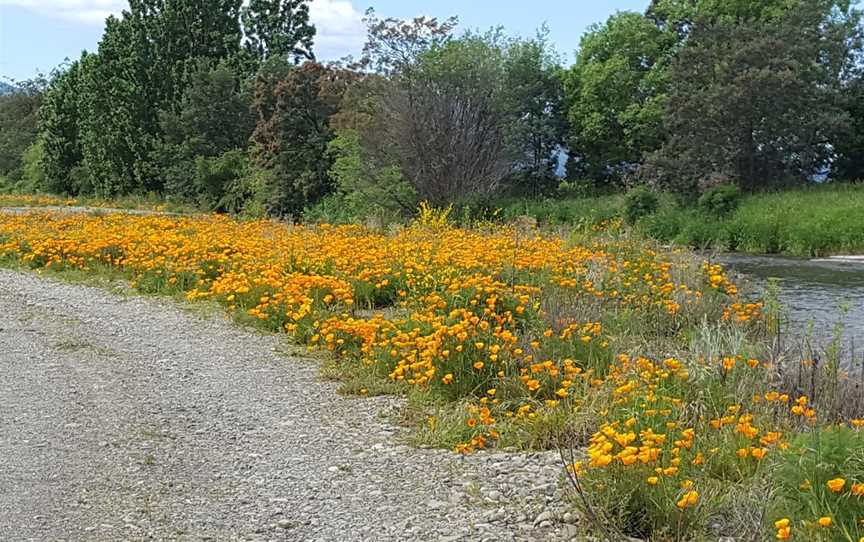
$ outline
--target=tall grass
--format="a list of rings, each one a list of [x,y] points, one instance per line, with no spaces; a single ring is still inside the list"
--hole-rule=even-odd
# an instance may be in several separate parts
[[[756,194],[745,197],[737,210],[725,217],[710,216],[696,209],[682,209],[667,205],[656,214],[642,221],[639,226],[646,234],[659,240],[700,248],[715,248],[721,250],[769,254],[780,253],[798,256],[819,256],[842,253],[864,252],[864,184],[848,185],[843,184],[803,188],[768,194]]]
[[[864,183],[854,184],[830,184],[745,196],[737,209],[725,216],[712,215],[698,208],[679,206],[671,196],[662,197],[658,212],[639,221],[636,228],[644,234],[665,243],[673,243],[695,248],[765,254],[783,254],[809,257],[845,253],[864,253]],[[626,199],[622,193],[602,196],[545,200],[507,199],[494,202],[495,218],[510,222],[520,216],[530,216],[543,225],[551,226],[596,224],[623,217]]]

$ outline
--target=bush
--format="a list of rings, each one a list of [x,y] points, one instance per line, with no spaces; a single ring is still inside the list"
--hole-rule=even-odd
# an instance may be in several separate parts
[[[313,205],[306,207],[303,213],[303,220],[310,223],[329,224],[348,224],[360,222],[364,217],[359,215],[350,203],[346,201],[345,196],[339,193],[334,193],[323,197]]]
[[[654,192],[645,187],[637,187],[629,192],[625,199],[625,208],[624,215],[625,221],[629,224],[634,224],[640,218],[653,214],[659,209],[659,198]]]
[[[682,209],[676,206],[669,206],[652,215],[650,218],[640,223],[640,227],[645,234],[654,239],[667,243],[671,242],[677,239],[695,211]]]
[[[40,140],[39,139],[25,150],[22,156],[22,171],[21,180],[18,187],[20,191],[31,193],[43,190],[46,185],[46,178],[43,165],[44,149],[44,143]]]
[[[200,156],[195,159],[194,183],[198,194],[199,204],[203,207],[214,211],[231,212],[240,212],[248,194],[237,192],[241,187],[239,180],[246,177],[249,167],[248,161],[244,151],[239,149],[226,152],[220,156],[211,158]]]
[[[397,166],[379,166],[371,160],[361,144],[359,134],[352,130],[343,130],[328,145],[328,159],[332,160],[332,166],[329,172],[339,197],[330,201],[339,201],[350,209],[349,215],[361,220],[371,216],[380,217],[399,217],[411,215],[419,202],[417,193]]]
[[[730,184],[726,184],[711,188],[702,195],[698,201],[698,205],[701,210],[710,215],[717,217],[729,215],[738,208],[741,200],[741,191],[736,185]]]

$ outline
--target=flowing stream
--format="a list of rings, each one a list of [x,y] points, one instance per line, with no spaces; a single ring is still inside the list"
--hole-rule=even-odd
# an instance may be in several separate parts
[[[773,256],[759,256],[728,254],[715,258],[735,273],[743,275],[745,284],[749,283],[756,288],[758,294],[763,294],[771,281],[776,280],[778,289],[778,297],[789,320],[787,332],[804,338],[808,336],[823,344],[834,337],[838,324],[842,324],[842,341],[844,348],[851,348],[858,352],[864,351],[864,257],[840,257],[812,260]]]

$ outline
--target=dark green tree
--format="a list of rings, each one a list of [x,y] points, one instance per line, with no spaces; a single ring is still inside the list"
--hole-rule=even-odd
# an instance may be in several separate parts
[[[13,91],[0,96],[0,177],[6,177],[8,183],[13,184],[20,180],[23,172],[22,167],[22,158],[24,153],[36,140],[38,132],[38,123],[39,111],[48,81],[43,75],[27,81],[15,82]]]
[[[515,161],[517,190],[536,196],[556,186],[556,171],[558,164],[558,154],[564,146],[568,128],[564,98],[564,89],[560,61],[548,42],[545,29],[533,40],[515,40],[507,46],[504,56],[505,80],[502,91],[502,106],[508,117],[505,130],[506,144]]]
[[[74,62],[64,71],[55,77],[46,93],[40,112],[40,136],[43,146],[42,166],[44,171],[45,185],[41,188],[49,192],[63,194],[76,194],[93,190],[88,176],[83,169],[83,150],[80,136],[82,117],[82,73],[92,67],[95,57],[84,52],[80,60]]]
[[[840,139],[848,123],[848,116],[841,106],[839,90],[843,75],[849,69],[850,30],[857,27],[857,12],[841,14],[816,2],[804,2],[779,20],[708,19],[696,21],[671,70],[669,101],[665,126],[670,134],[669,140],[643,167],[641,176],[688,195],[697,195],[712,180],[727,179],[746,189],[755,189],[775,184],[803,182],[827,166],[832,154],[832,144]]]
[[[298,63],[304,60],[314,60],[312,48],[316,31],[309,18],[309,0],[250,0],[242,12],[242,21],[246,40],[244,44],[247,52],[254,58],[262,61],[274,57],[280,58]]]
[[[864,180],[864,76],[859,76],[848,84],[844,89],[842,103],[850,118],[850,124],[847,133],[836,141],[835,148],[837,156],[833,177],[842,180]]]
[[[166,193],[176,199],[199,202],[202,206],[215,210],[226,210],[223,201],[234,179],[228,178],[227,171],[242,172],[236,155],[246,149],[255,122],[251,110],[249,91],[245,87],[243,75],[227,60],[213,67],[210,61],[200,60],[198,69],[189,74],[187,87],[179,108],[179,112],[163,111],[160,117],[160,127],[164,134],[163,142],[157,153]],[[230,152],[233,158],[223,162],[231,167],[203,164],[202,160],[211,162]],[[203,174],[218,170],[220,174],[214,177]]]
[[[106,29],[91,67],[82,74],[80,104],[82,108],[81,138],[84,161],[97,193],[106,195],[163,190],[163,179],[152,153],[161,146],[160,111],[179,112],[189,77],[202,59],[216,61],[234,56],[239,52],[242,36],[239,20],[241,0],[132,0],[121,18],[110,17],[106,22]]]

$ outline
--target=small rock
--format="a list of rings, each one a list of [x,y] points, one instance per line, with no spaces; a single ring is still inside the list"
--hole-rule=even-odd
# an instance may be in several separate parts
[[[487,492],[486,497],[492,501],[499,501],[502,499],[502,495],[500,491],[494,490]]]
[[[579,530],[576,526],[567,524],[563,527],[561,531],[561,535],[565,540],[569,540],[574,538],[580,534]]]
[[[293,524],[292,523],[292,522],[286,519],[282,519],[277,522],[277,526],[282,529],[286,530],[291,528]]]
[[[484,519],[490,523],[499,522],[505,519],[507,515],[506,511],[503,507],[498,509],[484,514]]]
[[[548,495],[553,494],[555,489],[555,485],[551,483],[546,483],[548,484],[544,484],[532,487],[532,492],[541,493]]]
[[[449,503],[441,501],[436,500],[432,500],[427,502],[427,508],[431,510],[439,510],[447,508],[449,505]]]
[[[553,514],[549,510],[545,510],[537,516],[534,522],[535,526],[541,524],[544,522],[551,522],[554,518]]]

